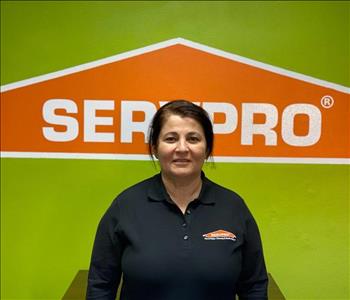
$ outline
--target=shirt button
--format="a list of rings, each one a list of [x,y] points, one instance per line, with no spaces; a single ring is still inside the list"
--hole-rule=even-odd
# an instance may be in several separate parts
[[[190,212],[192,211],[188,210],[187,209],[186,214],[190,215],[192,213]]]
[[[188,234],[187,236],[186,234],[183,238],[184,240],[188,240],[189,238]]]
[[[182,227],[186,227],[187,225],[188,224],[184,223],[183,222]]]

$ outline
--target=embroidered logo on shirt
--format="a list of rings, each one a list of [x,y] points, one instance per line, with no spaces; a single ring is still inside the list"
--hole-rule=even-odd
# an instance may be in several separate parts
[[[216,231],[205,234],[203,236],[205,240],[229,240],[236,241],[237,239],[236,235],[228,231],[222,230],[216,230]]]

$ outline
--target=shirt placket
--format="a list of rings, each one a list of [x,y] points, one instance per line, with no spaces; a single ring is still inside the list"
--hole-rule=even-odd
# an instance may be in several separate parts
[[[193,216],[193,209],[192,209],[189,207],[188,207],[185,212],[182,216],[182,222],[181,226],[182,228],[183,248],[186,250],[190,250],[192,242],[193,237],[191,235],[191,220]]]

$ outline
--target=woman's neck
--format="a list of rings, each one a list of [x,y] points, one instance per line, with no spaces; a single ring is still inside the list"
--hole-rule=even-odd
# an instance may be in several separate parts
[[[176,205],[177,205],[184,214],[186,210],[188,205],[188,204],[199,196],[201,190],[202,184],[201,175],[196,176],[190,179],[188,177],[179,179],[180,178],[172,178],[162,174],[162,179],[167,192]]]

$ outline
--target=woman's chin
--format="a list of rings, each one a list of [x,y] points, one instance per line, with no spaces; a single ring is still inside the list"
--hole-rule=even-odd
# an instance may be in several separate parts
[[[182,167],[178,167],[176,168],[175,168],[169,172],[169,175],[172,177],[182,178],[195,176],[196,175],[200,176],[200,172],[201,171],[197,172],[192,169],[190,169]]]

